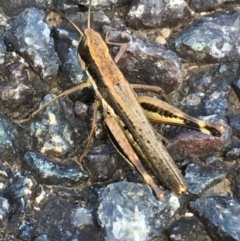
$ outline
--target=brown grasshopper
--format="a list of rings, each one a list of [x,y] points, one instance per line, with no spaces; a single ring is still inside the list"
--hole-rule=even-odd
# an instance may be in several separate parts
[[[165,102],[144,96],[138,97],[132,88],[142,88],[146,90],[147,86],[130,85],[126,80],[109,53],[108,48],[99,33],[90,28],[90,8],[89,6],[88,21],[88,27],[83,31],[78,28],[73,22],[66,18],[64,14],[54,8],[58,13],[69,21],[79,33],[82,38],[78,47],[78,52],[79,62],[83,62],[89,77],[89,81],[64,92],[59,96],[54,99],[32,114],[31,118],[41,111],[58,98],[65,96],[89,86],[93,86],[95,92],[96,102],[94,110],[95,116],[89,137],[87,147],[82,157],[87,153],[96,122],[96,114],[100,102],[102,104],[106,126],[110,136],[120,153],[131,163],[132,163],[142,176],[144,180],[154,191],[158,199],[164,199],[163,192],[146,171],[141,163],[140,158],[145,160],[158,180],[162,182],[167,187],[177,194],[184,194],[187,190],[187,184],[182,175],[156,133],[149,121],[160,122],[188,127],[209,134],[220,136],[224,130],[222,126],[215,125],[201,121],[189,116]],[[150,90],[161,92],[160,87],[149,87]]]

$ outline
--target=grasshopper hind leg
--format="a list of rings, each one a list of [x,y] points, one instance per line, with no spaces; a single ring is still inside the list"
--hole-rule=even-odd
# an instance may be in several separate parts
[[[170,99],[167,94],[162,88],[158,86],[154,86],[141,84],[131,84],[131,87],[135,90],[133,91],[140,90],[145,92],[147,91],[161,95],[164,99],[164,101],[165,101],[171,105],[173,105]]]
[[[119,123],[119,119],[111,109],[109,106],[107,109],[104,109],[105,113],[105,121],[108,134],[111,141],[120,154],[130,165],[135,167],[149,187],[153,190],[156,196],[159,200],[163,200],[164,198],[164,193],[162,189],[156,184],[152,177],[148,174],[134,150],[128,140],[124,132],[121,127],[121,123]]]

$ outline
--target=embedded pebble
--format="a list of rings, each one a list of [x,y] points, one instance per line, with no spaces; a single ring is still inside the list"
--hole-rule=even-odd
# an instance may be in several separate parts
[[[193,163],[188,165],[187,166],[185,178],[189,186],[188,192],[195,194],[199,194],[202,192],[214,182],[221,180],[226,177],[227,173],[223,171],[219,171],[211,167],[207,166],[201,166]]]
[[[171,30],[168,28],[164,28],[160,31],[161,33],[164,38],[168,38],[170,36]]]
[[[36,239],[35,237],[34,241],[53,241],[53,240],[50,236],[46,234],[41,234],[43,235],[39,235]]]
[[[4,63],[4,59],[6,50],[6,47],[3,40],[1,38],[0,41],[0,64],[3,64]]]
[[[36,231],[36,225],[37,227],[36,223],[32,224],[28,224],[20,226],[19,229],[18,237],[25,241],[25,240],[27,241],[28,240],[32,240],[35,235]]]
[[[157,36],[155,39],[155,42],[158,43],[163,44],[163,45],[167,43],[166,39],[165,38],[161,36]]]
[[[111,6],[113,3],[115,7],[120,5],[120,6],[128,3],[128,0],[94,0],[96,1],[92,1],[92,5],[93,9],[98,9],[107,8]],[[75,2],[76,2],[87,7],[88,7],[89,3],[89,1],[81,0],[75,0]]]
[[[81,207],[78,207],[72,214],[71,219],[71,223],[75,226],[81,228],[81,226],[88,225],[93,225],[93,221],[92,212],[89,210],[85,208]]]
[[[7,199],[1,196],[0,197],[0,222],[2,223],[8,214],[10,209],[10,205]]]
[[[12,182],[5,190],[4,192],[7,197],[12,200],[17,200],[23,204],[23,202],[22,197],[26,201],[32,194],[34,187],[35,186],[33,181],[32,178],[23,176],[19,173],[16,173]]]

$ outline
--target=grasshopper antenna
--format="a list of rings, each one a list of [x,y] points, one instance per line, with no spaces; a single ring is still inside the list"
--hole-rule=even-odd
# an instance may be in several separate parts
[[[90,0],[89,3],[88,9],[88,13],[87,26],[88,30],[90,27],[90,20],[91,10],[91,6],[92,0]]]
[[[69,19],[59,10],[54,6],[51,4],[51,6],[59,15],[65,19],[78,31],[82,38],[84,35],[84,34],[82,30],[73,22]],[[91,1],[90,2],[91,4]]]

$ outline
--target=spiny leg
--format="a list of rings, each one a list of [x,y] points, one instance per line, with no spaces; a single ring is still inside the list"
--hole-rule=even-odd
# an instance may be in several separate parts
[[[173,106],[172,106],[165,102],[151,97],[142,95],[138,97],[138,100],[143,109],[145,114],[149,120],[156,123],[160,123],[184,127],[189,129],[193,129],[200,132],[210,135],[214,136],[219,137],[224,133],[225,129],[223,125],[215,123],[206,122],[195,118],[190,116]]]
[[[82,83],[72,88],[65,91],[59,95],[54,98],[50,101],[45,104],[40,108],[32,113],[28,118],[19,120],[16,120],[17,123],[20,124],[28,121],[33,118],[44,110],[50,105],[60,98],[69,96],[71,94],[75,93],[75,92],[83,89],[86,88],[90,87],[92,85],[91,82],[87,81],[89,82]]]
[[[100,101],[99,100],[95,100],[94,104],[93,113],[93,117],[92,121],[91,130],[88,136],[87,144],[83,153],[77,162],[82,163],[83,158],[86,156],[90,148],[91,141],[97,125],[97,115],[100,104]]]

